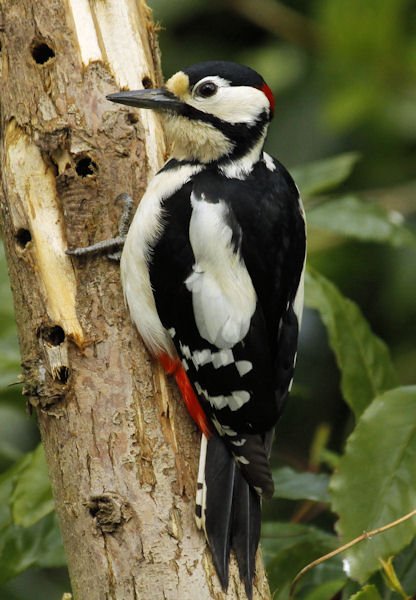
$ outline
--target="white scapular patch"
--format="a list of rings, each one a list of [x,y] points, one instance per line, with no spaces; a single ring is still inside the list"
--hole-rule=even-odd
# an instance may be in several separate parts
[[[231,348],[246,336],[256,307],[256,295],[252,282],[240,253],[233,250],[232,243],[232,231],[227,222],[228,207],[222,202],[213,203],[205,201],[204,197],[198,198],[192,193],[191,198],[193,209],[190,224],[190,239],[195,258],[193,272],[184,283],[192,293],[195,322],[201,337],[221,349]]]
[[[240,361],[236,361],[236,367],[238,372],[241,377],[245,375],[253,369],[253,364],[249,361],[244,360]]]
[[[202,170],[202,165],[180,165],[175,169],[160,172],[151,180],[135,214],[125,242],[120,262],[122,286],[131,317],[149,350],[155,354],[166,352],[173,357],[175,353],[171,337],[161,323],[157,312],[148,270],[149,251],[163,231],[163,216],[161,204],[163,200],[184,185],[193,175]]]
[[[181,361],[183,367],[185,371],[188,371],[189,369],[189,365],[186,359],[184,357]]]
[[[176,331],[174,327],[172,327],[168,329],[168,332],[172,339],[175,337],[176,333]]]
[[[205,468],[207,451],[207,439],[205,435],[202,435],[201,440],[200,454],[197,481],[196,503],[197,507],[200,507],[200,516],[196,515],[196,524],[198,529],[203,529],[206,534],[205,527],[206,496]]]
[[[272,172],[276,170],[276,165],[273,158],[267,153],[265,152],[263,152],[263,160],[268,170]]]
[[[238,410],[246,403],[250,400],[250,393],[244,390],[240,390],[234,391],[229,395],[226,396],[222,395],[213,396],[209,395],[207,391],[201,387],[201,385],[197,382],[194,384],[198,394],[202,395],[211,405],[214,408],[218,410],[228,407],[232,411]]]

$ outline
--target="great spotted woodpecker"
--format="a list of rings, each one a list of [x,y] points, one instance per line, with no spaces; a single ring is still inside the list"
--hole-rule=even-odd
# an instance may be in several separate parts
[[[261,497],[272,497],[274,487],[268,459],[274,430],[292,382],[303,301],[303,272],[305,257],[305,225],[298,190],[284,166],[263,151],[266,132],[274,110],[273,94],[261,76],[250,68],[229,62],[212,61],[195,64],[173,75],[162,89],[121,92],[107,96],[110,101],[158,111],[172,146],[172,156],[151,181],[132,221],[121,257],[121,278],[130,314],[148,349],[162,364],[167,373],[175,377],[187,407],[202,434],[196,503],[197,524],[204,530],[222,586],[227,588],[230,549],[234,550],[248,597],[252,597],[255,557],[260,535]]]

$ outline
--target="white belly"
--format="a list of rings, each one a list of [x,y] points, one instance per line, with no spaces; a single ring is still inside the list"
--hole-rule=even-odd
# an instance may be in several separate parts
[[[162,201],[172,195],[189,180],[191,176],[200,171],[203,167],[186,164],[176,168],[160,172],[151,180],[135,214],[126,239],[121,258],[121,280],[127,305],[132,319],[148,349],[154,354],[167,353],[171,356],[176,355],[170,336],[160,321],[156,308],[155,301],[150,281],[148,266],[151,250],[163,232],[163,214]]]

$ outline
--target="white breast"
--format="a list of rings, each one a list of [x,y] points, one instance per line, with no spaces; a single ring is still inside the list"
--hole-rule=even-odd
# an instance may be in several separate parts
[[[149,276],[148,265],[151,249],[157,241],[163,230],[163,218],[162,201],[172,195],[189,180],[191,176],[201,170],[201,166],[197,166],[188,164],[164,171],[159,172],[150,182],[137,210],[129,230],[121,258],[121,279],[125,297],[131,317],[148,349],[154,354],[165,352],[172,356],[175,354],[171,338],[159,319]]]

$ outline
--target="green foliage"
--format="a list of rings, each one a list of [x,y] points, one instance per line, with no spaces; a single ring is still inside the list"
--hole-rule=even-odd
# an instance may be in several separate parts
[[[301,502],[298,514],[307,513],[313,503],[328,503],[331,511],[337,515],[338,539],[313,525],[266,523],[263,544],[268,572],[277,599],[287,600],[292,577],[309,563],[362,533],[394,521],[416,507],[416,459],[416,387],[397,388],[397,375],[386,344],[374,334],[358,306],[342,294],[333,283],[310,266],[306,273],[305,304],[318,311],[326,330],[340,373],[342,394],[355,416],[356,426],[348,440],[345,451],[337,461],[335,474],[296,471],[287,467],[274,470],[275,498]],[[414,520],[354,546],[345,554],[326,560],[303,577],[296,587],[295,597],[304,600],[329,600],[352,579],[365,583],[373,573],[380,569],[382,558],[397,554],[400,565],[400,552],[408,552],[407,546],[416,532],[416,525]],[[364,202],[354,195],[338,198],[325,198],[317,205],[306,203],[309,228],[360,240],[414,248],[415,236],[396,215],[392,214],[377,204]],[[350,175],[357,158],[353,153],[300,168],[295,175],[306,198],[332,190]],[[379,585],[385,593],[391,582],[380,584],[368,585],[350,597],[356,599],[381,600]],[[395,589],[401,589],[400,577],[411,580],[416,589],[416,574],[405,567],[398,575]],[[328,480],[332,492],[328,496]],[[321,457],[328,451],[324,447]]]
[[[396,385],[414,381],[416,305],[414,301],[415,235],[410,222],[415,212],[416,70],[415,0],[317,0],[313,2],[269,2],[270,17],[265,23],[257,4],[238,0],[230,3],[152,0],[155,16],[164,28],[159,36],[166,76],[192,61],[223,57],[249,64],[262,73],[276,94],[276,113],[270,129],[268,150],[285,164],[305,164],[290,170],[305,200],[309,240],[309,266],[306,278],[306,304],[319,313],[339,372],[341,393],[351,412],[339,403],[331,369],[319,332],[307,313],[295,382],[306,398],[294,392],[282,422],[293,405],[297,426],[288,443],[284,438],[288,420],[278,430],[277,448],[286,467],[273,469],[276,492],[273,502],[264,504],[268,519],[263,528],[263,550],[275,599],[287,600],[292,579],[306,564],[359,534],[398,518],[415,507],[414,388]],[[43,457],[34,425],[25,412],[18,384],[20,361],[4,258],[0,250],[0,583],[30,568],[65,564]],[[415,518],[315,567],[300,580],[295,593],[296,600],[331,600],[343,587],[342,600],[398,600],[378,559],[394,556],[392,563],[399,584],[410,596],[416,594],[416,541],[410,542],[415,529]],[[303,437],[325,423],[332,435],[317,459],[310,447],[302,454]],[[27,600],[34,597],[31,585],[23,592],[10,593],[11,581],[0,589],[0,600]],[[302,356],[310,351],[314,360],[302,382]],[[287,20],[272,12],[288,4]],[[366,280],[361,286],[356,274],[364,265]],[[334,406],[333,414],[318,407],[321,394],[324,407]],[[313,28],[317,44],[306,33],[309,25]],[[372,327],[386,339],[389,347],[372,332]],[[344,558],[350,576],[342,569]],[[312,423],[310,412],[317,413]]]
[[[286,600],[292,580],[301,568],[321,554],[325,554],[333,550],[337,544],[337,540],[335,536],[327,533],[315,527],[293,523],[265,522],[262,529],[262,542],[263,554],[272,590],[275,590],[275,600]],[[336,558],[322,566],[318,574],[314,573],[314,588],[321,585],[336,581],[338,586],[340,581],[345,582],[345,575],[342,570],[341,560]]]
[[[348,441],[345,452],[331,481],[332,508],[339,517],[337,528],[344,543],[366,532],[385,525],[416,508],[416,410],[416,386],[393,389],[376,398],[362,415]],[[380,559],[395,555],[407,545],[416,534],[416,517],[382,534],[357,544],[345,553],[349,575],[364,583],[380,566]]]
[[[335,200],[323,203],[308,212],[308,226],[328,231],[340,235],[363,241],[371,241],[381,243],[387,243],[393,246],[411,246],[416,247],[416,237],[409,229],[404,226],[402,214],[392,211],[388,211],[377,203],[364,202],[355,196],[346,196]]]
[[[377,589],[374,585],[368,585],[361,590],[355,594],[351,596],[349,600],[383,600],[379,593]]]
[[[309,163],[300,167],[291,169],[291,173],[300,191],[301,196],[305,198],[318,195],[336,188],[348,178],[359,158],[358,153],[350,152],[334,157]]]
[[[318,502],[329,502],[328,488],[329,480],[328,474],[307,472],[300,473],[295,471],[289,467],[284,467],[273,471],[273,479],[275,487],[275,497],[283,499],[298,500],[306,499]]]
[[[396,382],[396,375],[386,345],[372,333],[368,324],[357,305],[343,296],[334,285],[321,275],[312,270],[308,270],[306,274],[306,305],[319,311],[322,320],[327,330],[330,345],[336,357],[341,373],[341,386],[344,398],[357,417],[363,412],[377,394],[394,386]]]
[[[55,567],[65,565],[65,560],[62,543],[56,517],[53,511],[54,507],[44,459],[43,449],[40,445],[36,450],[23,456],[17,463],[0,476],[0,583],[7,581],[30,567]]]

